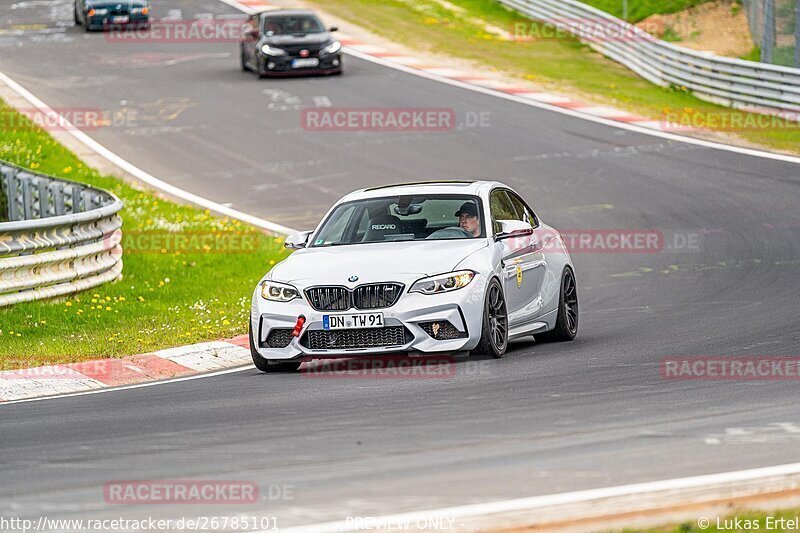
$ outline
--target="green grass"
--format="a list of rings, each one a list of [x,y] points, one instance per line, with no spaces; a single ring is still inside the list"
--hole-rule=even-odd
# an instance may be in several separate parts
[[[123,235],[130,237],[175,235],[228,237],[235,245],[222,250],[212,244],[210,251],[201,247],[178,249],[174,247],[150,249],[153,244],[144,241],[130,242],[123,255],[123,280],[63,299],[26,303],[0,309],[0,369],[19,368],[51,363],[130,355],[178,345],[245,334],[251,294],[257,281],[273,264],[285,256],[281,238],[268,235],[234,220],[217,217],[196,208],[177,204],[131,186],[113,177],[103,176],[88,167],[46,133],[32,126],[13,130],[0,130],[0,159],[37,171],[100,187],[114,193],[123,200]],[[0,113],[13,112],[0,101]]]
[[[716,515],[698,515],[697,519],[678,524],[671,524],[649,529],[624,529],[624,533],[713,533],[723,531],[729,532],[758,530],[763,531],[782,532],[797,531],[796,522],[794,527],[786,527],[789,523],[777,521],[781,519],[796,521],[800,513],[800,508],[768,512],[758,511],[743,511],[723,517],[719,517],[719,528]],[[704,529],[697,524],[702,517],[708,519],[708,526]],[[773,519],[768,528],[767,520],[768,516]],[[735,521],[738,517],[738,528]]]
[[[441,53],[482,64],[489,70],[498,70],[516,77],[536,82],[546,89],[568,93],[585,100],[606,103],[657,120],[662,119],[666,110],[685,110],[690,113],[702,113],[746,116],[751,115],[702,101],[680,88],[661,88],[653,85],[622,66],[602,56],[577,40],[532,21],[492,0],[448,0],[462,9],[452,10],[435,0],[310,0],[316,5],[394,41],[422,51]],[[736,132],[741,141],[774,149],[797,153],[800,146],[800,133],[797,128],[779,128]],[[511,33],[519,23],[533,39],[517,40],[502,39],[487,29],[486,23]]]
[[[681,11],[709,1],[711,0],[628,0],[628,16],[627,20],[633,22],[638,22],[654,14],[669,14]],[[619,18],[623,18],[623,0],[581,0],[586,4],[590,5],[607,12]]]

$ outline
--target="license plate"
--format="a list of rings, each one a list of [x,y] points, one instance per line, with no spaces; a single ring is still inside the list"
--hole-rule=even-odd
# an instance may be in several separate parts
[[[128,23],[129,21],[129,17],[127,16],[114,16],[112,17],[111,18],[111,23],[114,24],[121,24]]]
[[[314,67],[318,66],[319,62],[319,58],[304,58],[300,59],[294,59],[292,62],[292,68],[301,68]]]
[[[383,313],[363,313],[359,314],[323,315],[323,330],[349,329],[357,329],[380,328],[384,327]]]

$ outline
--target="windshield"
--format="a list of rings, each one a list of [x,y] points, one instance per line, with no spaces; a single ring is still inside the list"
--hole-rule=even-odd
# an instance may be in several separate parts
[[[291,16],[271,16],[265,18],[264,27],[264,32],[271,32],[276,35],[319,33],[326,31],[324,27],[318,18],[312,15],[295,15]]]
[[[484,237],[483,211],[479,198],[474,196],[438,195],[419,195],[415,196],[401,196],[367,199],[344,203],[335,208],[323,224],[311,246],[315,247],[400,241],[469,239]]]

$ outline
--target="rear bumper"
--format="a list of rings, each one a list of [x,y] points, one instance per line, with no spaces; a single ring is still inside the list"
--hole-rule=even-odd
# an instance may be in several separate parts
[[[129,20],[125,23],[111,23],[111,19],[112,15],[104,15],[102,16],[88,17],[86,23],[88,28],[94,30],[130,29],[145,29],[150,27],[150,15],[129,15]]]
[[[252,300],[250,317],[256,352],[267,360],[283,360],[346,357],[365,355],[395,354],[399,352],[447,353],[470,350],[476,347],[480,339],[484,304],[485,282],[479,275],[469,287],[449,293],[434,295],[404,292],[394,307],[373,310],[384,314],[385,327],[404,327],[402,342],[388,346],[318,349],[312,347],[309,332],[323,332],[323,314],[365,313],[374,311],[352,309],[346,312],[322,312],[314,310],[304,299],[285,303],[268,302],[262,299],[257,289]],[[267,340],[271,331],[293,329],[301,315],[307,319],[298,336],[292,337],[287,346],[278,348],[266,346]],[[422,326],[431,322],[450,322],[460,336],[456,338],[439,339],[432,337]]]

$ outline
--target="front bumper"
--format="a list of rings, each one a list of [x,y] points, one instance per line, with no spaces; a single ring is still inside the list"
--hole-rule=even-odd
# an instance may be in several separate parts
[[[469,286],[449,293],[433,295],[426,295],[404,291],[396,304],[389,308],[369,310],[352,309],[348,311],[332,312],[316,311],[304,298],[285,303],[268,302],[260,297],[260,286],[253,294],[250,317],[255,351],[265,359],[276,360],[309,359],[366,355],[395,354],[399,352],[450,353],[474,349],[480,339],[484,304],[485,284],[482,276],[477,276]],[[403,333],[393,337],[400,340],[390,346],[378,346],[355,348],[318,348],[323,329],[323,315],[331,315],[370,312],[383,312],[385,328],[403,328]],[[298,336],[292,338],[288,345],[282,348],[267,347],[267,339],[273,330],[292,330],[295,326],[299,316],[304,316],[306,320]],[[461,335],[457,338],[436,339],[423,329],[426,322],[450,322]],[[365,334],[371,330],[338,330],[351,332],[358,331],[372,339],[389,335],[388,331]],[[311,342],[312,332],[316,337],[315,342]]]
[[[341,53],[310,57],[320,60],[317,66],[296,68],[292,66],[292,62],[297,59],[306,59],[296,55],[273,56],[263,55],[261,74],[269,76],[285,76],[315,74],[332,74],[341,72],[343,66]]]

